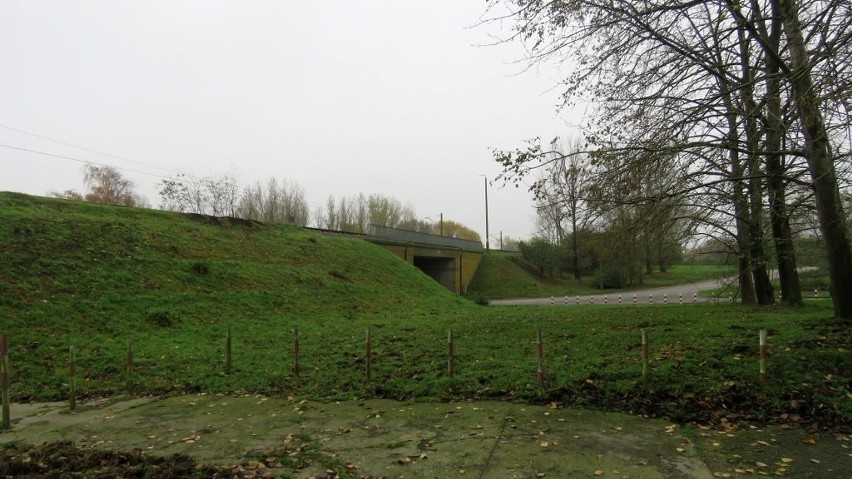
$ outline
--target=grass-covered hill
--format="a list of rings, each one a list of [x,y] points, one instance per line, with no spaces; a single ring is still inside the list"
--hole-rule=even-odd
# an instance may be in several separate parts
[[[224,345],[223,333],[231,325],[236,336],[258,338],[290,331],[298,324],[344,323],[361,318],[377,319],[405,311],[411,318],[476,307],[454,295],[415,268],[372,243],[358,239],[326,236],[283,225],[268,225],[250,221],[102,205],[0,192],[0,333],[9,335],[16,366],[14,397],[62,397],[69,345],[77,345],[82,364],[98,371],[97,383],[106,378],[121,379],[121,365],[103,363],[104,353],[121,357],[128,339],[156,344],[146,351],[137,346],[143,371],[145,357],[174,355],[180,348],[200,348],[201,343]],[[149,366],[163,369],[163,380],[151,389],[169,388],[182,371],[170,363]],[[201,351],[178,355],[180,363],[202,357]],[[174,340],[170,353],[160,346]],[[360,324],[351,331],[365,331]]]
[[[2,318],[53,316],[65,318],[66,322],[83,325],[91,322],[136,321],[140,325],[184,318],[203,321],[254,316],[300,317],[353,316],[365,313],[383,314],[428,303],[431,309],[457,306],[460,301],[432,280],[379,247],[358,239],[325,236],[282,225],[269,225],[244,220],[180,214],[143,209],[116,207],[0,192],[0,314]]]

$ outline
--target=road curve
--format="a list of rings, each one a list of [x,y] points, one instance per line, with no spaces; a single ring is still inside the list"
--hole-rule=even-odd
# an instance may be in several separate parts
[[[559,306],[583,304],[594,304],[598,305],[609,304],[671,304],[701,302],[707,302],[715,298],[702,297],[699,291],[718,288],[725,279],[720,280],[711,280],[694,283],[656,288],[590,295],[574,295],[537,298],[495,299],[488,302],[493,305],[504,305]]]

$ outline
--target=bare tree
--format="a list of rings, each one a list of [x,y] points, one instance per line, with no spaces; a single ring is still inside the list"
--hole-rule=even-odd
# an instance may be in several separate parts
[[[582,271],[580,266],[582,234],[590,229],[596,217],[595,209],[589,203],[589,189],[592,184],[594,172],[588,154],[581,150],[580,139],[572,139],[565,143],[556,140],[551,143],[552,151],[544,153],[549,157],[544,175],[532,187],[536,202],[536,208],[542,232],[550,230],[551,240],[560,246],[570,242],[571,268],[576,280],[581,280]]]
[[[293,181],[279,181],[270,177],[265,186],[259,182],[252,186],[245,188],[241,197],[236,212],[239,217],[272,223],[285,223],[300,226],[307,226],[309,219],[309,209],[302,187]]]
[[[200,178],[192,175],[182,174],[160,181],[158,185],[158,192],[161,198],[161,208],[171,211],[219,216],[237,216],[237,205],[239,198],[239,185],[236,172],[232,170],[225,173],[212,175]]]
[[[376,194],[366,195],[362,193],[351,197],[343,197],[336,201],[332,195],[327,200],[325,210],[322,216],[324,228],[361,233],[367,232],[370,224],[392,227],[398,227],[417,223],[415,212],[410,205],[404,205],[396,199]]]
[[[117,168],[106,165],[98,166],[87,162],[83,167],[84,182],[89,191],[84,195],[74,190],[67,190],[63,192],[50,192],[53,197],[77,200],[83,200],[96,203],[126,206],[149,207],[147,199],[135,192],[133,183],[122,175]]]

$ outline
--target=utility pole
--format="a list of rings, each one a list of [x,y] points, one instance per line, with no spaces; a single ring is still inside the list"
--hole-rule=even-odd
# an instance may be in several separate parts
[[[440,219],[439,228],[440,236],[443,237],[443,214],[441,211],[440,215]]]
[[[487,177],[484,175],[479,175],[484,177],[485,197],[485,208],[486,230],[486,250],[490,250],[489,236],[488,199],[488,186]]]

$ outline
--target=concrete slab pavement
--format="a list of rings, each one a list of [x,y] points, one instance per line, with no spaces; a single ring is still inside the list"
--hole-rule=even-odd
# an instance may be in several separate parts
[[[138,448],[148,454],[184,453],[195,457],[204,463],[233,464],[282,445],[291,436],[307,437],[321,453],[358,466],[358,472],[372,477],[405,478],[471,477],[476,478],[598,477],[621,478],[712,478],[710,471],[698,457],[691,441],[676,427],[664,421],[645,419],[628,415],[497,402],[422,403],[376,400],[327,403],[249,396],[241,397],[194,395],[155,400],[145,399],[83,407],[74,415],[53,405],[43,408],[29,408],[30,416],[15,419],[13,431],[0,434],[0,442],[19,440],[35,443],[59,440],[71,440],[90,447],[124,450]],[[298,472],[301,478],[324,472],[307,469]]]

